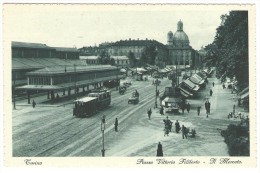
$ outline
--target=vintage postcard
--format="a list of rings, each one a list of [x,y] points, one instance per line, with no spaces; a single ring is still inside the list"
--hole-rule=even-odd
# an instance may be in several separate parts
[[[4,165],[8,167],[123,167],[165,167],[169,168],[206,167],[233,168],[256,168],[256,140],[256,10],[255,4],[125,4],[34,4],[4,3],[3,8],[3,34],[4,116]]]

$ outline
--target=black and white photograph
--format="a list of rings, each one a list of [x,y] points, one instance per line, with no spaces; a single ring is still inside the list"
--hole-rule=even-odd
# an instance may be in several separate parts
[[[3,57],[4,71],[4,108],[5,131],[5,140],[9,141],[7,157],[15,159],[24,158],[17,164],[30,165],[43,164],[40,158],[131,158],[132,165],[167,164],[225,164],[234,166],[246,164],[256,166],[256,130],[255,95],[256,91],[255,74],[255,17],[255,8],[254,4],[234,5],[193,5],[181,5],[167,4],[163,5],[133,4],[118,5],[96,4],[16,4],[3,4],[3,33],[7,33],[3,38],[4,53]],[[206,162],[197,158],[207,158]]]

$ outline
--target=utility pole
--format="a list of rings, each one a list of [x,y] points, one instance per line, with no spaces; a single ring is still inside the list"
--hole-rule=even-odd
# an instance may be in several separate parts
[[[104,142],[104,138],[105,124],[105,117],[104,115],[101,122],[101,126],[102,138],[102,147],[101,154],[102,152],[102,157],[105,157],[105,153]]]
[[[116,67],[117,65],[117,70],[116,75],[117,73],[116,78],[116,90],[118,90],[118,84],[119,86],[118,77],[118,67],[119,63],[118,58],[117,56],[117,60]]]
[[[157,89],[158,83],[158,79],[156,79],[155,86],[156,84],[155,97],[155,108],[157,108]]]
[[[74,83],[75,91],[75,95],[77,93],[76,80],[76,64],[74,64]]]

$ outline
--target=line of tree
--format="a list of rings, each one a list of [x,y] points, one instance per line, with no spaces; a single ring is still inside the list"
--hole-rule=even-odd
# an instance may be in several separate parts
[[[248,48],[248,11],[232,11],[227,14],[221,16],[221,21],[222,19],[221,25],[217,28],[215,37],[213,42],[205,47],[207,51],[206,59],[205,60],[206,66],[215,66],[217,71],[217,77],[224,79],[227,77],[231,78],[235,77],[238,82],[239,87],[242,88],[248,86],[249,79],[249,64],[248,59],[249,61]]]
[[[154,45],[148,45],[150,46],[146,46],[143,52],[142,52],[140,60],[139,65],[142,66],[146,64],[155,65],[155,60],[158,53],[156,49],[156,46]]]
[[[110,56],[106,51],[102,51],[99,56],[98,59],[97,58],[99,64],[106,64],[115,65],[115,61],[112,57],[111,59]]]

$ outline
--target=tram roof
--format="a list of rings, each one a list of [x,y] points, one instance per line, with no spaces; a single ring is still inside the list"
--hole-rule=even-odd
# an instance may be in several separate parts
[[[29,75],[45,75],[60,74],[77,73],[87,72],[96,71],[100,71],[111,70],[118,69],[114,66],[108,65],[79,65],[81,66],[77,65],[75,67],[72,65],[69,66],[56,66],[46,67],[42,69],[41,69],[31,72],[26,73]],[[65,71],[65,67],[66,67],[66,73]]]
[[[95,97],[83,97],[85,98],[78,99],[73,102],[87,102],[98,99]]]

